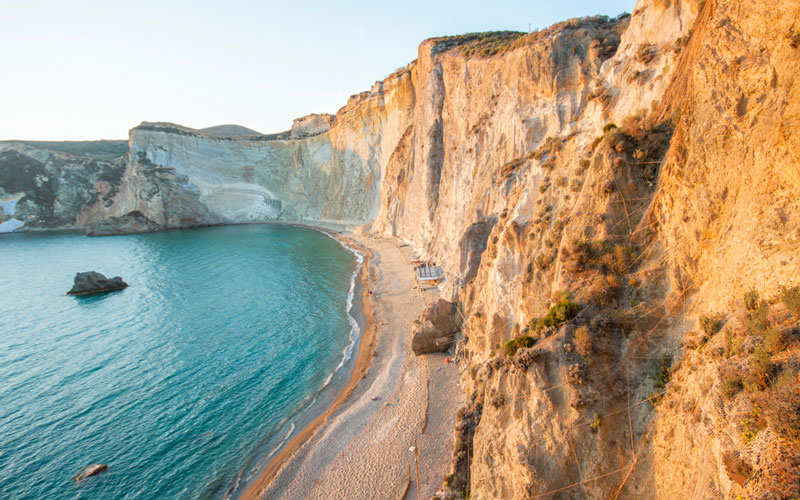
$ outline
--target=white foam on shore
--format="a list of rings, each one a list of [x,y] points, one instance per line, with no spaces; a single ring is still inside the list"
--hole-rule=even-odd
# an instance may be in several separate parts
[[[251,468],[245,479],[248,482],[258,475],[266,466],[271,458],[282,449],[292,436],[296,429],[295,420],[313,407],[319,396],[332,381],[336,375],[348,362],[351,358],[361,334],[361,328],[352,313],[355,297],[356,281],[362,268],[365,256],[362,252],[350,246],[343,240],[335,237],[327,230],[309,226],[297,226],[317,231],[335,240],[345,249],[355,256],[357,264],[351,276],[350,283],[346,304],[346,315],[350,326],[349,341],[342,353],[342,359],[318,390],[311,400],[303,405],[301,409],[288,420],[280,424],[279,429],[289,422],[290,428],[281,441],[263,458],[257,462],[255,467]],[[238,477],[232,491],[236,492],[241,482],[241,477]]]
[[[289,439],[296,428],[294,422],[292,422],[288,431],[282,440],[265,458],[265,462],[272,458],[272,456],[278,452],[284,445]]]

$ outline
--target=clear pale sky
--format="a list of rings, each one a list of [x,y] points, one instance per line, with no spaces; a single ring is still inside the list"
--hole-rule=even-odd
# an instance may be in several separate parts
[[[289,129],[293,118],[315,112],[337,112],[350,95],[368,89],[375,82],[416,58],[418,44],[427,37],[479,31],[539,29],[572,17],[600,14],[612,16],[632,11],[635,0],[609,0],[601,3],[584,0],[488,2],[484,0],[371,2],[263,1],[77,1],[0,0],[2,63],[0,79],[0,139],[59,140],[125,139],[129,129],[143,121],[168,121],[195,128],[235,122],[267,134]]]

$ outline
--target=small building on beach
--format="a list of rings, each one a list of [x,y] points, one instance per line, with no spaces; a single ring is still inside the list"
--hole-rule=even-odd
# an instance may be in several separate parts
[[[442,279],[444,275],[443,269],[439,266],[422,265],[415,268],[415,271],[418,284],[420,288],[437,286]]]

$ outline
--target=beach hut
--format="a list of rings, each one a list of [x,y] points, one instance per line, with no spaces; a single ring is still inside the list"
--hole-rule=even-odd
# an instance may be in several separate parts
[[[422,265],[415,268],[416,276],[418,284],[421,288],[433,287],[437,286],[442,279],[444,275],[443,269],[439,266]]]

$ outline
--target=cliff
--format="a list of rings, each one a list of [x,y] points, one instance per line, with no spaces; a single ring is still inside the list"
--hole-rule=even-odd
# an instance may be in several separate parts
[[[171,124],[144,123],[131,131],[128,156],[112,163],[17,145],[0,145],[0,207],[30,227],[85,226],[99,234],[233,222],[300,219],[358,225],[405,240],[446,270],[443,296],[457,303],[463,325],[456,353],[469,403],[460,413],[452,473],[446,479],[440,496],[482,498],[796,498],[800,493],[800,287],[800,205],[800,90],[795,81],[800,59],[799,6],[794,3],[640,0],[630,17],[573,19],[536,33],[497,32],[430,39],[420,45],[417,60],[349,101],[336,115],[313,115],[296,120],[290,131],[271,135],[216,135]]]
[[[109,216],[108,210],[124,182],[125,164],[123,157],[113,158],[126,149],[115,143],[28,143],[9,141],[0,143],[0,232],[8,232],[16,229],[33,230],[59,229],[85,227],[90,220]]]
[[[457,430],[460,445],[443,495],[476,498],[793,498],[800,492],[798,313],[787,313],[798,279],[798,143],[794,136],[800,103],[793,77],[798,68],[797,6],[784,3],[775,8],[742,2],[640,2],[628,20],[575,20],[501,44],[481,39],[436,39],[420,45],[414,122],[386,167],[381,213],[373,228],[409,241],[448,271],[447,295],[459,303],[465,320],[460,347],[462,382],[470,399]],[[745,308],[745,297],[757,297]]]

